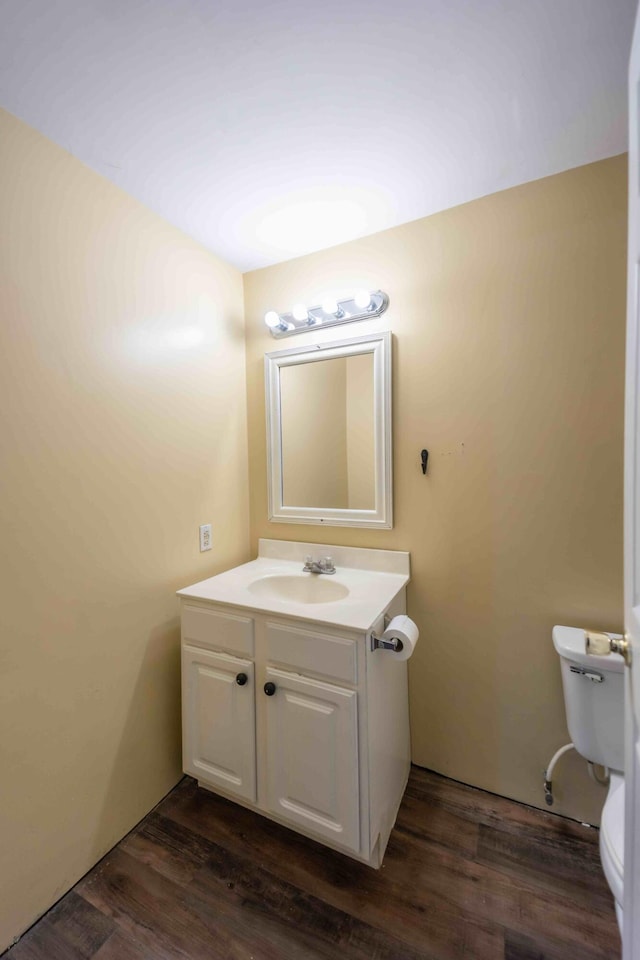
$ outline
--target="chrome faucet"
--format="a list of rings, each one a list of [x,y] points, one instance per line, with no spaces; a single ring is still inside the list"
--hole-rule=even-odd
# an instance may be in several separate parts
[[[303,568],[303,572],[308,572],[316,574],[336,574],[336,569],[333,563],[332,557],[329,556],[316,561],[312,559],[311,555],[308,555],[305,559],[305,564]]]

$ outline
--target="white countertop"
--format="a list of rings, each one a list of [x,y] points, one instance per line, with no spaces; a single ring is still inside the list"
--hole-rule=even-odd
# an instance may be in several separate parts
[[[334,575],[302,573],[303,560],[263,556],[178,591],[178,595],[184,598],[221,603],[236,607],[366,632],[384,612],[397,594],[409,582],[408,555],[397,551],[398,557],[407,560],[398,564],[403,572],[393,572],[338,565],[338,560],[351,559],[345,552],[353,548],[340,548],[340,557],[337,548],[308,544],[298,544],[300,550],[318,556],[324,556],[335,550],[336,571]],[[274,576],[288,576],[325,579],[344,586],[349,591],[347,596],[330,602],[308,603],[257,595],[250,588],[255,581]],[[365,554],[390,554],[392,551],[354,550],[360,561]],[[263,543],[272,545],[278,541],[261,541],[261,550]],[[287,554],[291,554],[291,544],[287,544]],[[375,557],[369,566],[377,566]],[[276,552],[271,545],[267,552]]]

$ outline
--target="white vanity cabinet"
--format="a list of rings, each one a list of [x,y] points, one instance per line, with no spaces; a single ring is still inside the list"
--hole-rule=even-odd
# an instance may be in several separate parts
[[[252,802],[256,800],[255,688],[253,663],[220,653],[195,648],[185,643],[182,652],[183,695],[184,770],[191,775]]]
[[[406,667],[384,651],[368,649],[371,634],[359,634],[307,622],[287,621],[256,612],[251,615],[221,605],[183,599],[182,634],[183,753],[185,772],[197,778],[200,785],[236,800],[300,832],[378,867],[405,788],[410,763]],[[402,612],[404,592],[392,612]]]
[[[282,558],[265,557],[182,590],[182,692],[184,770],[200,784],[293,829],[372,866],[380,866],[406,785],[410,764],[407,664],[388,651],[373,648],[372,636],[383,632],[385,617],[405,613],[405,585],[408,579],[408,555],[400,554],[401,572],[341,570],[335,579],[349,594],[352,606],[306,601],[262,599],[265,579],[297,588],[301,565]],[[384,554],[378,566],[389,567],[391,552],[367,550],[366,554]],[[322,582],[309,581],[308,588],[324,589]],[[271,541],[261,541],[261,550],[268,553]],[[250,588],[257,583],[262,591],[258,596]],[[340,548],[348,560],[349,548]]]
[[[364,652],[365,639],[341,635],[314,624],[286,623],[266,618],[264,625],[265,647],[265,689],[268,694],[264,709],[265,727],[267,802],[269,811],[301,829],[356,852],[360,850],[359,747],[358,723],[359,703],[365,694],[358,683],[358,655]],[[364,661],[359,672],[364,676]]]
[[[360,851],[360,836],[357,692],[267,666],[265,687],[272,692],[266,710],[266,799],[269,812],[304,832],[308,832],[356,852]]]

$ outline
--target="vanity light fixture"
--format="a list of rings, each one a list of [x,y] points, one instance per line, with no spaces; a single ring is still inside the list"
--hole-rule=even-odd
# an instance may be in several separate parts
[[[341,318],[344,316],[344,312],[338,305],[337,301],[334,299],[329,299],[324,301],[321,307],[324,314],[326,314],[327,318]]]
[[[362,310],[369,311],[371,307],[371,294],[366,290],[358,290],[355,294],[353,299],[356,305]]]
[[[269,328],[274,336],[278,334],[273,333],[276,329],[280,331],[279,335],[282,336],[293,325],[288,323],[275,311],[268,311],[265,315],[265,323]]]
[[[280,338],[307,331],[314,326],[326,327],[380,316],[388,307],[389,297],[382,291],[373,291],[359,290],[351,297],[340,300],[328,298],[320,305],[307,308],[303,303],[298,303],[288,312],[280,314],[270,309],[265,315],[264,320],[274,338]]]

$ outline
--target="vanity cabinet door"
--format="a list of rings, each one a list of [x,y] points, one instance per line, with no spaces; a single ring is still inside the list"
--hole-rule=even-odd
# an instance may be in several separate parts
[[[270,811],[300,828],[357,852],[360,848],[357,716],[357,692],[268,667],[266,671],[267,761],[268,793],[267,800]]]
[[[183,740],[183,756],[184,770],[201,781],[253,802],[256,800],[256,760],[254,667],[252,662],[225,654],[199,649],[185,645],[182,652]]]

